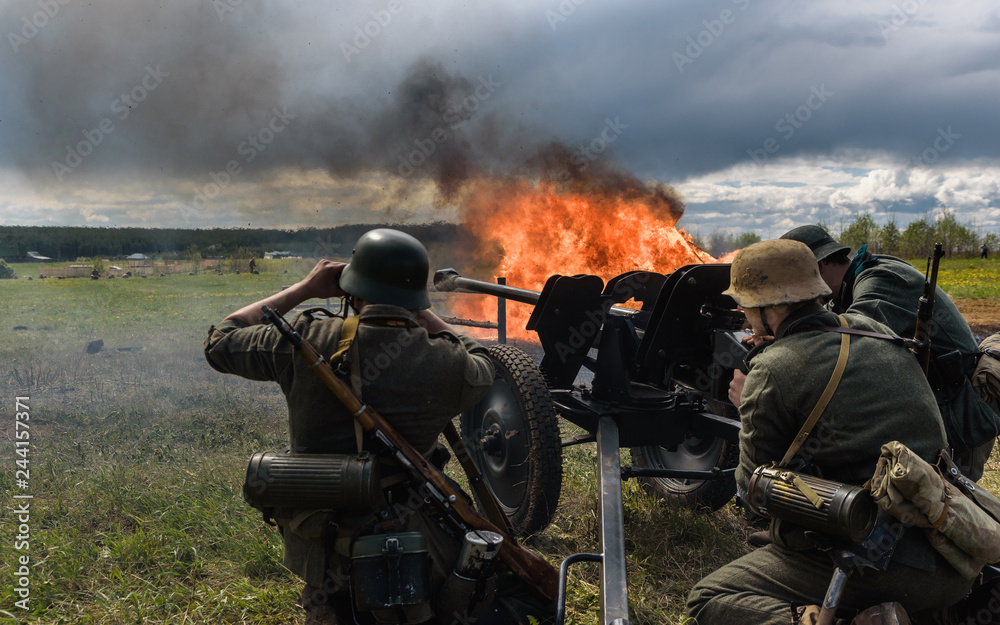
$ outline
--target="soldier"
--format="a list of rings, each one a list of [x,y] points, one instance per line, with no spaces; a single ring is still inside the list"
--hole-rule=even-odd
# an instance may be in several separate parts
[[[757,335],[775,337],[755,347],[748,356],[749,370],[742,393],[740,457],[735,479],[742,494],[754,468],[781,460],[830,381],[840,354],[841,334],[819,330],[840,325],[837,316],[823,308],[817,300],[830,294],[808,247],[794,240],[773,240],[751,245],[739,252],[732,265],[729,293],[744,310]],[[934,396],[916,360],[908,350],[881,339],[849,334],[850,348],[843,373],[812,434],[788,468],[859,486],[872,476],[883,443],[898,439],[927,461],[933,461],[947,440]],[[794,609],[821,604],[833,570],[832,560],[818,549],[801,528],[772,520],[772,542],[710,574],[696,585],[688,599],[688,612],[700,625],[798,622],[790,617]],[[943,608],[961,599],[972,586],[932,548],[922,530],[903,533],[887,571],[866,571],[862,581],[849,580],[840,604],[843,611],[864,610],[853,623],[895,623],[873,619],[872,611],[896,610],[903,624],[902,609],[912,612]],[[848,327],[883,333],[889,329],[863,315],[850,312],[843,315]],[[889,601],[902,604],[878,608]]]
[[[953,447],[956,462],[962,471],[973,480],[979,480],[1000,429],[1000,417],[976,392],[970,381],[981,353],[968,325],[948,296],[939,287],[936,292],[931,336],[932,352],[930,379],[946,428],[949,444]],[[852,260],[849,256],[850,248],[837,242],[820,226],[809,225],[795,228],[780,238],[799,241],[809,246],[814,253],[824,280],[833,292],[829,307],[835,312],[848,312],[862,314],[888,326],[895,335],[909,338],[914,336],[917,316],[917,303],[924,290],[925,276],[910,264],[895,257],[871,254],[863,245]]]
[[[291,325],[321,354],[332,355],[343,337],[350,345],[345,357],[354,389],[418,450],[431,459],[439,435],[453,416],[476,404],[493,384],[494,370],[487,350],[470,338],[457,333],[432,312],[426,286],[429,268],[427,250],[414,238],[397,230],[377,229],[364,234],[357,243],[350,265],[321,259],[306,278],[290,288],[230,314],[221,324],[212,327],[205,345],[206,358],[214,369],[257,380],[277,380],[288,401],[290,451],[301,454],[342,454],[378,448],[356,431],[352,416],[274,328],[261,324],[261,306],[266,305],[282,314],[311,298],[346,297],[360,319],[354,338],[340,336],[346,319],[306,313],[296,316]],[[373,533],[373,528],[420,532],[425,535],[432,560],[431,585],[435,591],[453,569],[461,541],[438,526],[404,482],[392,490],[400,505],[386,503],[378,510],[355,512],[336,510],[282,509],[273,512],[284,539],[284,564],[307,583],[301,597],[308,624],[354,623],[348,556],[351,541],[360,534]],[[503,583],[513,588],[504,594],[504,608],[494,604],[479,623],[527,623],[526,615],[509,612],[527,608],[517,597],[521,589],[508,579]],[[425,614],[409,622],[453,623],[455,615],[442,615],[428,622]],[[362,622],[373,617],[370,613],[360,615]],[[402,468],[387,460],[398,473]]]

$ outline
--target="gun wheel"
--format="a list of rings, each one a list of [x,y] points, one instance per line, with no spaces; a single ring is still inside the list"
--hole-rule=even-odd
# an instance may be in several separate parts
[[[558,420],[549,392],[542,375],[534,361],[523,350],[507,345],[493,345],[488,348],[496,370],[496,376],[492,387],[477,405],[463,413],[460,420],[463,439],[472,457],[514,528],[516,535],[526,536],[540,532],[551,522],[560,496],[562,476],[562,455]]]
[[[720,438],[704,438],[691,433],[674,452],[659,446],[642,446],[629,449],[634,466],[646,468],[692,470],[710,470],[714,467],[725,469],[737,466],[739,459],[739,447]],[[685,507],[713,511],[722,507],[732,498],[736,491],[735,479],[699,480],[664,478],[642,478],[643,485],[654,493],[668,500],[677,502]]]

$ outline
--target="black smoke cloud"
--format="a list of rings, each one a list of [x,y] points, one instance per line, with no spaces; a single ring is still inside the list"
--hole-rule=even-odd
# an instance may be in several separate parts
[[[406,193],[406,181],[434,180],[443,202],[453,199],[467,179],[480,175],[548,176],[559,181],[638,189],[642,183],[616,171],[609,151],[596,163],[574,159],[571,149],[532,121],[524,120],[522,107],[504,107],[500,102],[509,81],[502,69],[478,73],[446,67],[430,53],[397,67],[378,58],[375,44],[361,52],[366,59],[344,59],[339,48],[350,41],[351,21],[346,18],[337,33],[324,32],[309,10],[262,1],[181,3],[121,3],[114,0],[48,0],[56,10],[44,20],[37,17],[44,2],[23,0],[7,4],[0,12],[0,24],[8,24],[14,36],[2,74],[10,87],[3,98],[18,124],[0,126],[5,145],[16,147],[0,151],[0,158],[22,170],[40,188],[124,176],[163,181],[194,181],[200,188],[237,170],[241,180],[264,179],[276,168],[325,169],[333,179],[350,179],[367,172],[385,172],[404,181],[394,192]],[[400,36],[406,27],[393,25],[399,29],[384,36]],[[33,20],[43,26],[20,31]]]
[[[386,2],[294,3],[272,0],[181,1],[159,4],[69,0],[14,0],[0,7],[0,33],[9,35],[0,52],[0,167],[14,165],[38,185],[71,192],[77,179],[91,186],[104,174],[135,174],[135,180],[207,182],[235,159],[242,168],[241,179],[264,179],[277,167],[324,169],[334,178],[352,179],[362,172],[386,172],[403,181],[434,179],[449,198],[464,180],[485,171],[507,173],[530,161],[552,159],[538,152],[554,140],[572,153],[554,171],[573,180],[614,168],[607,152],[584,170],[571,158],[598,136],[608,116],[629,126],[612,147],[626,169],[645,179],[676,180],[745,165],[751,180],[761,172],[751,157],[767,150],[769,162],[850,152],[879,153],[904,163],[930,148],[941,130],[961,135],[940,160],[996,159],[1000,120],[995,114],[999,13],[994,3],[972,2],[956,7],[910,2],[911,13],[896,15],[898,3],[858,5],[753,1],[594,3],[410,3],[349,59],[341,50]],[[107,117],[115,130],[60,184],[51,165]],[[122,121],[111,111],[114,100],[140,84],[150,66],[170,74]],[[267,127],[277,106],[297,116],[249,163],[238,146]],[[15,52],[9,39],[47,3],[59,9]],[[815,89],[832,93],[821,108],[806,108]],[[474,96],[482,81],[501,83],[487,99]],[[791,134],[785,121],[790,114],[807,120]],[[174,197],[191,198],[192,185],[174,192]],[[220,18],[218,5],[233,8]]]
[[[289,49],[300,48],[301,25],[281,20],[291,18],[288,11],[276,15],[265,3],[245,2],[221,19],[212,3],[121,3],[110,0],[61,4],[51,1],[58,10],[34,30],[24,25],[42,10],[37,2],[10,2],[0,13],[0,23],[14,25],[10,62],[5,64],[7,103],[20,123],[17,128],[4,127],[5,144],[17,147],[1,154],[41,185],[54,182],[53,161],[71,168],[62,178],[129,172],[203,180],[237,160],[242,175],[253,176],[277,167],[326,168],[332,177],[349,177],[369,169],[401,172],[414,178],[435,177],[446,192],[472,173],[476,142],[489,137],[498,124],[495,114],[478,111],[492,94],[480,83],[497,80],[491,75],[472,79],[447,73],[439,62],[418,61],[381,95],[332,84],[321,90],[312,84],[323,80],[322,69],[299,67]],[[343,64],[343,58],[330,58],[330,64]],[[77,167],[75,154],[83,156]]]

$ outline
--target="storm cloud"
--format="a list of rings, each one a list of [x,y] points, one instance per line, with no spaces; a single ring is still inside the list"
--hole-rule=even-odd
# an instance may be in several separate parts
[[[305,225],[392,215],[405,221],[454,217],[448,202],[463,180],[483,172],[506,174],[550,159],[555,145],[570,176],[610,171],[675,185],[687,196],[685,223],[707,230],[739,224],[764,232],[800,218],[832,222],[860,211],[915,213],[948,208],[984,227],[1000,227],[996,183],[983,175],[997,171],[1000,131],[1000,9],[992,2],[759,2],[754,0],[613,3],[597,0],[417,4],[400,0],[359,3],[302,3],[250,0],[150,4],[68,0],[14,0],[0,9],[0,32],[6,32],[0,101],[0,165],[7,190],[0,200],[1,222],[190,225]]]

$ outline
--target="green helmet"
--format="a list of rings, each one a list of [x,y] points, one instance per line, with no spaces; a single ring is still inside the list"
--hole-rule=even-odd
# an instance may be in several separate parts
[[[813,252],[817,261],[821,261],[841,251],[849,252],[851,248],[841,244],[834,240],[825,229],[817,225],[805,225],[793,229],[783,234],[780,238],[798,241],[807,245]]]
[[[354,249],[351,262],[344,269],[340,279],[340,287],[349,294],[373,303],[396,305],[411,310],[427,309],[431,306],[427,290],[429,263],[427,251],[417,239],[406,233],[391,229],[374,229],[362,235]]]
[[[814,300],[831,294],[831,290],[822,279],[815,257],[809,248],[799,241],[777,239],[759,242],[742,249],[735,257],[731,266],[731,286],[723,293],[733,297],[739,305],[745,308],[756,308]]]

